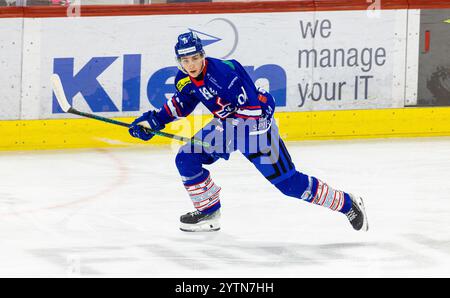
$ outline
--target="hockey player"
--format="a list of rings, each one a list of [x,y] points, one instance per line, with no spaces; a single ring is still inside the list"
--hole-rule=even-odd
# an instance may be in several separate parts
[[[355,230],[368,231],[368,222],[362,198],[334,189],[326,183],[314,177],[306,175],[296,170],[284,142],[279,136],[278,129],[273,118],[275,107],[274,99],[268,92],[256,88],[253,82],[240,63],[235,60],[222,60],[206,57],[201,41],[196,34],[189,32],[180,35],[175,46],[175,53],[180,69],[175,80],[176,92],[161,109],[148,111],[134,121],[128,130],[132,136],[147,141],[151,139],[154,135],[143,130],[139,124],[149,126],[154,130],[161,130],[170,122],[189,115],[201,101],[215,118],[194,136],[211,144],[211,148],[202,148],[197,145],[187,144],[180,149],[176,157],[176,164],[183,183],[193,203],[196,210],[181,216],[180,230],[193,232],[202,231],[215,231],[220,229],[220,187],[215,183],[205,165],[212,164],[221,158],[227,160],[232,152],[239,151],[254,165],[265,178],[284,194],[314,204],[320,205],[335,211],[345,214]]]

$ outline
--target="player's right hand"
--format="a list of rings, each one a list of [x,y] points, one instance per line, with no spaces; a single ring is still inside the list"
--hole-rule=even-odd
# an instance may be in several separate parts
[[[148,111],[141,116],[134,120],[132,124],[129,127],[129,132],[131,136],[147,141],[151,139],[155,134],[151,133],[144,129],[144,127],[148,127],[153,130],[158,131],[164,129],[165,125],[159,122],[155,111]]]

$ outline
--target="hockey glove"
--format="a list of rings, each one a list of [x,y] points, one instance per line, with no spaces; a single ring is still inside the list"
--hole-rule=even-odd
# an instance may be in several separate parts
[[[158,131],[164,129],[165,125],[158,120],[156,115],[156,111],[148,111],[140,117],[133,121],[129,128],[129,132],[131,136],[147,141],[151,139],[154,135],[154,134],[146,131],[143,127],[149,127],[153,130]]]

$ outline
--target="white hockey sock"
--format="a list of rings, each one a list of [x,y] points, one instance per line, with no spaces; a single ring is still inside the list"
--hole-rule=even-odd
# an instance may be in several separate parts
[[[318,179],[317,180],[317,191],[310,202],[317,205],[320,205],[335,211],[341,211],[344,205],[345,201],[345,196],[343,191],[339,191],[334,189],[327,184]]]
[[[202,212],[216,205],[216,204],[220,204],[220,194],[221,188],[212,181],[212,180],[209,174],[204,181],[191,185],[184,185],[196,209]]]

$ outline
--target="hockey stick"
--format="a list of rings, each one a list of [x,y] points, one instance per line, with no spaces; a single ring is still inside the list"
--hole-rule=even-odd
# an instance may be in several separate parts
[[[51,75],[51,83],[57,100],[60,106],[64,112],[73,114],[105,122],[129,128],[130,124],[108,118],[93,114],[79,111],[72,107],[69,103],[65,94],[60,77],[56,74]],[[194,138],[188,138],[159,131],[153,130],[151,128],[140,125],[144,130],[148,133],[181,141],[193,144],[194,145],[199,145],[206,148],[210,148],[210,144]]]

